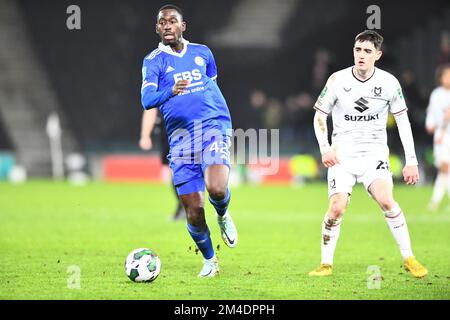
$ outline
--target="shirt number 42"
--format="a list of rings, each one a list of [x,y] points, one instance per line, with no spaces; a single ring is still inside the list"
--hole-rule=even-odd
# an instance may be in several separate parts
[[[215,141],[217,142],[212,143],[209,149],[210,152],[215,152],[216,154],[218,153],[220,154],[220,158],[223,159],[228,160],[230,156],[229,145],[226,141],[218,141],[220,142]]]

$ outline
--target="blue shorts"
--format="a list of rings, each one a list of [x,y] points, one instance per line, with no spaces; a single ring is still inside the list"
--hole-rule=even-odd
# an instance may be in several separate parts
[[[231,140],[229,136],[213,136],[209,140],[202,143],[202,149],[197,152],[190,153],[188,156],[175,156],[171,153],[169,157],[170,162],[169,164],[173,174],[173,182],[176,188],[178,195],[182,195],[205,190],[204,173],[207,167],[211,165],[223,164],[231,168],[230,161],[230,152]]]

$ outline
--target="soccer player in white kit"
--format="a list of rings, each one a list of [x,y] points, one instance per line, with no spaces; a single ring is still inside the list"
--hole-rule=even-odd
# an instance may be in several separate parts
[[[428,206],[429,210],[433,211],[437,210],[447,190],[450,197],[450,181],[448,173],[450,158],[450,126],[448,126],[450,119],[450,65],[443,65],[438,72],[438,78],[440,85],[432,91],[427,109],[426,126],[427,133],[434,135],[433,151],[435,160],[434,163],[438,171],[434,185],[432,197]]]
[[[329,207],[323,221],[321,248],[322,257],[320,265],[308,274],[312,276],[326,276],[332,274],[334,253],[339,234],[343,214],[348,205],[353,186],[358,182],[363,184],[372,198],[376,201],[383,211],[388,225],[400,249],[405,269],[418,278],[424,277],[428,271],[417,261],[412,252],[407,224],[402,210],[393,197],[393,182],[388,160],[389,152],[387,141],[386,124],[389,111],[394,115],[405,154],[406,164],[403,170],[404,181],[408,184],[414,184],[419,180],[418,165],[415,153],[413,137],[406,106],[398,80],[387,72],[375,67],[375,63],[382,56],[381,47],[384,38],[375,31],[367,30],[356,36],[353,50],[354,56],[354,66],[336,72],[330,76],[315,105],[314,128],[322,156],[322,162],[328,169],[328,185]],[[333,122],[332,145],[329,144],[326,120],[331,112]]]

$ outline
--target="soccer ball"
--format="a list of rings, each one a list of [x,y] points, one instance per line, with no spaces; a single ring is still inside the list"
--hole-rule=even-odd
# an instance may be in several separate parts
[[[132,251],[127,257],[125,263],[125,271],[130,280],[137,282],[151,282],[155,280],[158,276],[160,272],[161,268],[161,262],[157,254],[153,251],[147,248],[140,248]]]

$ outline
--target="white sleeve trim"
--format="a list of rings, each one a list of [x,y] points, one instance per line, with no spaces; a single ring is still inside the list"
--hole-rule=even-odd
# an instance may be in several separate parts
[[[417,157],[416,156],[413,136],[411,127],[409,119],[407,112],[404,112],[394,117],[398,128],[399,134],[403,147],[405,155],[405,159],[406,165],[418,165]]]
[[[142,90],[147,87],[149,86],[153,86],[157,88],[158,88],[158,84],[151,82],[149,82],[145,83],[145,81],[141,88],[141,90]]]

